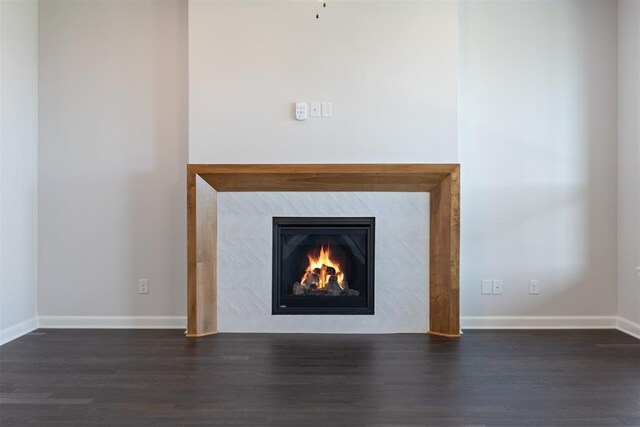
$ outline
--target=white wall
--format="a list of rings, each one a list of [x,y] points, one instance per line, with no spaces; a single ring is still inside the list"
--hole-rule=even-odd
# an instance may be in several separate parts
[[[260,163],[436,162],[456,162],[457,3],[453,1],[355,1],[331,1],[315,20],[318,1],[211,1],[191,0],[189,4],[189,133],[189,158],[191,163]],[[324,101],[333,103],[333,118],[296,122],[293,118],[293,104],[297,101]]]
[[[405,1],[331,2],[316,21],[317,2],[263,1],[191,1],[189,10],[190,116],[189,159],[191,163],[307,163],[456,161],[457,3],[453,2]],[[220,194],[218,232],[219,260],[218,326],[220,331],[329,332],[422,332],[428,328],[428,268],[424,254],[428,254],[427,194],[376,194],[234,193]],[[271,217],[280,215],[321,216],[375,216],[377,220],[376,259],[376,314],[372,316],[271,316]],[[293,117],[293,102],[300,100],[333,102],[333,118],[296,122]]]
[[[456,151],[462,166],[463,198],[462,253],[462,313],[468,326],[488,324],[477,316],[508,316],[489,321],[510,322],[509,316],[526,316],[525,322],[551,322],[555,316],[572,317],[575,326],[612,326],[616,313],[616,67],[617,16],[614,2],[462,2],[458,20],[447,15],[454,9],[453,2],[336,2],[314,22],[314,4],[289,2],[190,2],[190,162],[210,162],[425,161],[456,161]],[[430,121],[440,104],[444,113],[454,104],[446,90],[440,98],[429,94],[435,84],[455,88],[445,69],[424,67],[417,60],[432,64],[442,60],[454,77],[456,61],[447,56],[455,49],[455,29],[460,32],[459,95],[459,145],[455,149],[455,130],[448,139],[439,139]],[[292,119],[291,102],[299,99],[333,101],[337,117],[297,123]],[[480,279],[504,279],[506,288],[502,296],[480,296]],[[541,280],[541,295],[528,296],[528,279]],[[407,122],[407,106],[427,120]],[[443,7],[447,18],[431,26],[427,21],[437,16]],[[377,71],[359,85],[364,69]],[[367,102],[378,95],[391,103]]]
[[[614,319],[616,312],[616,147],[617,15],[615,2],[597,1],[482,1],[466,1],[460,4],[459,157],[462,164],[462,245],[461,265],[462,315],[471,316],[608,316]],[[480,296],[480,279],[504,279],[504,294],[500,296]],[[512,321],[472,319],[467,319],[466,325],[494,324],[506,326]],[[528,296],[528,279],[540,279],[540,296]],[[599,319],[582,319],[576,324],[599,326]],[[543,324],[553,320],[533,318],[528,324]],[[613,326],[607,319],[602,325]]]
[[[39,154],[42,161],[39,168],[39,282],[38,308],[43,325],[49,326],[69,323],[79,326],[101,322],[84,316],[184,316],[186,264],[185,245],[185,167],[187,160],[187,3],[179,0],[119,2],[105,0],[88,2],[68,1],[45,1],[40,4],[39,38],[40,48],[40,103]],[[149,295],[137,295],[137,278],[150,279]],[[81,316],[77,322],[55,316]],[[135,320],[114,320],[125,324]]]
[[[640,266],[640,0],[621,0],[618,4],[618,20],[619,24],[618,41],[619,45],[618,56],[618,168],[618,312],[624,320],[634,322],[636,325],[623,325],[640,336],[640,270],[636,271],[636,267]]]
[[[0,1],[0,345],[36,327],[37,259],[37,131],[38,126],[37,95],[38,50],[37,37],[38,5],[36,1],[25,0],[21,1]]]
[[[218,329],[222,332],[295,332],[360,333],[425,332],[428,328],[428,285],[429,269],[427,256],[429,245],[427,216],[429,200],[426,193],[346,193],[219,193],[218,199]],[[272,271],[272,216],[359,216],[376,218],[375,281],[375,315],[352,315],[312,316],[271,315]]]
[[[187,26],[187,5],[178,1],[80,2],[55,0],[40,3],[40,163],[39,310],[45,324],[77,324],[69,316],[183,316],[185,303],[184,166],[188,162],[462,162],[462,311],[466,323],[511,322],[513,318],[478,320],[476,316],[526,316],[533,323],[543,316],[576,316],[579,326],[616,316],[618,303],[616,247],[617,21],[616,2],[550,1],[509,2],[333,1],[316,21],[317,2],[275,1],[190,1]],[[258,222],[277,213],[247,209],[243,198],[257,195],[221,195],[221,237],[238,230],[224,211]],[[335,117],[298,123],[292,118],[293,101],[333,101]],[[480,296],[480,279],[504,279],[506,292],[501,296]],[[151,278],[151,294],[138,296],[136,278]],[[541,295],[528,297],[528,279],[541,280]],[[392,195],[373,195],[372,206],[393,202]],[[402,212],[410,219],[425,206],[410,206]],[[190,98],[187,105],[187,61]],[[187,113],[190,135],[187,149]]]

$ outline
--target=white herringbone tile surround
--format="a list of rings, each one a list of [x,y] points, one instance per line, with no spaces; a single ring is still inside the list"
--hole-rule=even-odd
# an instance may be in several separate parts
[[[353,333],[426,332],[428,325],[428,223],[429,195],[425,193],[278,193],[261,192],[257,193],[218,193],[218,331],[223,332],[298,332]],[[372,216],[376,218],[375,315],[312,315],[306,316],[271,315],[272,245],[272,216]]]

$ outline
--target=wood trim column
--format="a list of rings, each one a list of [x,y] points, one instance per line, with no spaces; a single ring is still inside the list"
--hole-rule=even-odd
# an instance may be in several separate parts
[[[217,231],[217,191],[198,175],[188,169],[187,178],[187,238],[188,242],[187,253],[188,270],[187,285],[188,290],[187,301],[187,337],[197,337],[217,333],[217,294],[216,290],[217,278],[217,256],[216,245]]]
[[[430,334],[452,337],[460,337],[459,286],[460,219],[460,169],[457,165],[454,170],[440,182],[438,186],[430,192],[430,267],[430,321],[429,330]]]

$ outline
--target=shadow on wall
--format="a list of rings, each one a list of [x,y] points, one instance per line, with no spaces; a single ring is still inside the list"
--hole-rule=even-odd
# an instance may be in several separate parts
[[[38,312],[51,325],[89,326],[83,322],[120,322],[119,316],[152,316],[185,315],[185,238],[184,188],[187,151],[187,3],[176,0],[121,2],[104,1],[84,2],[68,1],[38,2],[38,102],[39,106],[38,179]],[[150,279],[150,295],[138,296],[136,282],[141,277]],[[92,320],[91,316],[113,316],[117,318]]]
[[[137,316],[186,316],[186,166],[188,162],[188,75],[187,8],[179,2],[162,2],[156,5],[148,4],[151,25],[149,39],[153,44],[150,48],[149,58],[153,63],[146,66],[154,71],[148,75],[148,93],[140,95],[150,97],[140,125],[152,136],[149,145],[142,150],[141,165],[127,179],[129,198],[127,219],[129,242],[125,247],[131,248],[131,257],[128,261],[130,279],[126,311]],[[138,295],[137,281],[142,278],[149,279],[149,295]]]
[[[461,280],[463,316],[610,316],[616,313],[616,84],[616,7],[614,3],[569,1],[556,3],[540,2],[523,3],[509,2],[480,3],[466,2],[460,5],[460,136],[459,149],[462,166],[462,227]],[[504,295],[497,297],[480,296],[481,279],[504,279]],[[528,279],[540,279],[540,296],[529,296]]]

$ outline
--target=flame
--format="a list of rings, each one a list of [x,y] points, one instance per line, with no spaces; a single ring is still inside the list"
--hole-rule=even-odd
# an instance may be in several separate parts
[[[338,282],[341,285],[344,279],[344,274],[341,270],[341,265],[336,260],[331,258],[331,252],[328,244],[326,248],[322,245],[318,256],[308,253],[307,255],[309,263],[305,272],[300,282],[304,282],[314,271],[316,268],[320,270],[318,288],[319,289],[325,288],[331,275],[327,273],[328,268],[331,267],[335,269]]]

